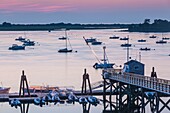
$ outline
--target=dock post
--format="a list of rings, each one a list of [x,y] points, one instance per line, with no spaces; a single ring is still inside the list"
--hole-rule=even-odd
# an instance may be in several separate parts
[[[89,86],[89,92],[90,90],[89,94],[92,95],[92,90],[90,81],[89,76],[89,75],[86,71],[86,69],[84,69],[83,80],[82,85],[82,89],[81,94],[87,94],[87,81]]]
[[[29,86],[28,86],[28,82],[27,81],[26,75],[24,74],[24,70],[22,71],[22,75],[21,74],[20,89],[19,89],[19,97],[21,97],[21,96],[25,96],[25,90],[24,90],[25,89],[25,84],[26,84],[26,89],[27,89],[27,92],[29,97],[30,96],[30,92],[29,92]],[[23,94],[21,95],[21,93]],[[22,92],[23,92],[23,93]]]

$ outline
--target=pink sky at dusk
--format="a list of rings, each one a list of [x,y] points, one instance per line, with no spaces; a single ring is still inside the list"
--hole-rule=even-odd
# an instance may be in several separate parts
[[[144,20],[145,18],[158,19],[156,18],[170,19],[170,14],[169,16],[170,8],[170,0],[9,0],[11,1],[4,0],[0,0],[0,22],[8,21],[10,22],[27,23],[31,23],[33,22],[38,23],[57,22],[55,21],[64,22],[82,22],[89,23],[87,22],[96,23],[96,22],[103,23],[120,22],[140,22]]]
[[[126,9],[131,8],[129,9],[138,8],[146,8],[150,7],[153,8],[170,7],[170,3],[169,0],[116,0],[118,1],[114,0],[10,0],[10,2],[6,0],[1,0],[0,3],[0,12],[48,12],[67,11],[72,11],[91,10],[96,10],[119,9]]]

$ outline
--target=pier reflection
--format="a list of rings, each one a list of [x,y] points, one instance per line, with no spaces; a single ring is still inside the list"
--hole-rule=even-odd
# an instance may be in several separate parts
[[[20,107],[20,113],[28,113],[29,109],[29,105],[31,104],[27,103],[22,103]]]

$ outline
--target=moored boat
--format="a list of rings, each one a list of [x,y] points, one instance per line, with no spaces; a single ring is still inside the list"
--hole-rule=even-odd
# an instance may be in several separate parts
[[[7,49],[12,50],[25,50],[25,46],[21,46],[16,44],[13,44],[12,46]]]
[[[10,89],[10,87],[0,87],[0,94],[8,94]]]
[[[93,37],[86,39],[85,38],[86,43],[91,43],[97,41],[96,38],[91,38]]]
[[[145,42],[147,41],[143,39],[139,39],[141,40],[138,40],[138,42]]]
[[[161,40],[157,41],[156,40],[156,44],[163,44],[167,43],[167,41]]]
[[[101,45],[103,43],[99,41],[95,41],[90,44],[95,45]]]
[[[157,38],[157,36],[153,35],[151,36],[148,37],[150,38]]]
[[[133,44],[126,43],[125,44],[121,44],[121,47],[131,47],[132,45]]]
[[[146,47],[144,48],[140,48],[141,51],[150,51],[151,49]]]
[[[129,38],[127,37],[123,37],[125,38],[120,38],[120,40],[129,40]]]
[[[119,36],[114,36],[116,35],[109,37],[109,39],[119,39]]]

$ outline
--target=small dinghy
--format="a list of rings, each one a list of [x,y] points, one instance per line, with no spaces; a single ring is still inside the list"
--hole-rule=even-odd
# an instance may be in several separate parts
[[[15,106],[16,109],[18,107],[16,106],[21,106],[21,102],[17,99],[12,99],[14,100],[9,101],[9,103],[11,106],[11,107]]]
[[[84,97],[80,97],[79,99],[79,103],[82,104],[87,104],[88,102],[86,98]]]
[[[34,101],[35,106],[36,105],[40,105],[42,107],[44,104],[45,106],[45,100],[42,98],[35,98]]]
[[[98,103],[99,105],[99,100],[95,97],[94,96],[90,96],[87,98],[89,103],[93,105],[97,106]]]

